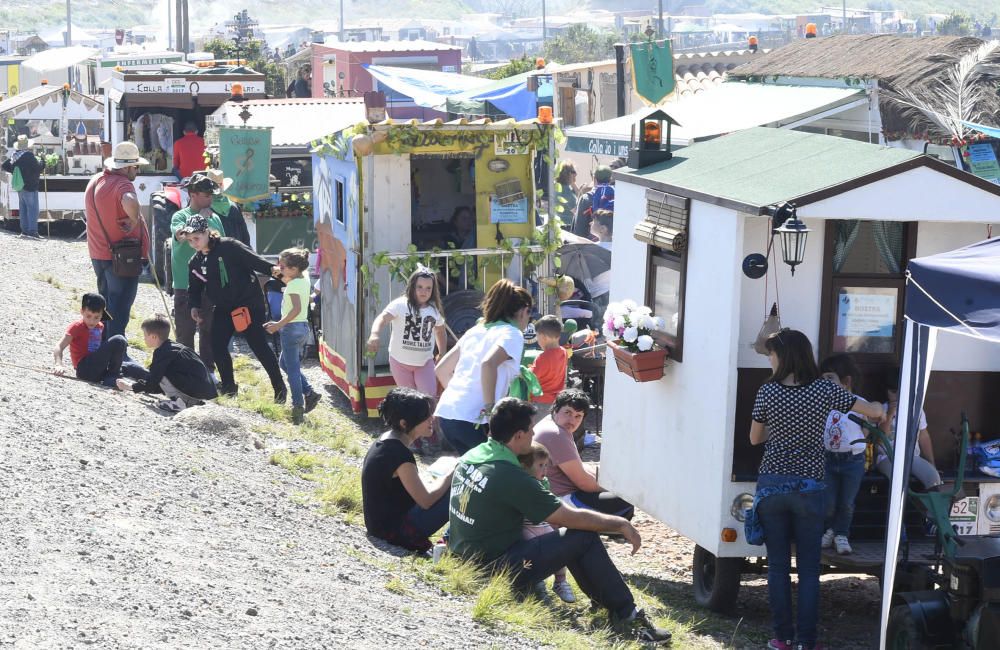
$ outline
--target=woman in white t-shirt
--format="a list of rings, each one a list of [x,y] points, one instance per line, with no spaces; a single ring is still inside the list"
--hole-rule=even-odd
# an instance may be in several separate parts
[[[431,397],[437,397],[437,385],[434,363],[445,351],[447,343],[440,293],[436,274],[425,267],[420,267],[409,276],[405,293],[388,304],[374,321],[366,347],[371,354],[377,352],[379,345],[379,333],[386,323],[392,324],[389,348],[389,360],[391,373],[397,386],[415,389]],[[438,356],[433,355],[436,341]]]
[[[440,428],[445,437],[460,454],[486,441],[487,423],[494,404],[506,396],[511,382],[519,374],[524,345],[523,332],[529,321],[533,302],[528,291],[503,278],[491,287],[482,304],[483,319],[465,333],[458,343],[437,365],[437,377],[445,389],[439,400],[435,414],[439,419]]]

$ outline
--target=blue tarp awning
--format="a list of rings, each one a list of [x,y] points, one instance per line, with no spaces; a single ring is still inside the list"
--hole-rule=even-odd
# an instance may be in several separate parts
[[[905,303],[905,316],[915,322],[960,334],[985,336],[1000,341],[1000,238],[987,240],[945,253],[911,260],[908,264],[908,279]]]
[[[537,115],[537,96],[527,88],[528,72],[498,81],[454,73],[367,64],[362,65],[380,83],[412,99],[417,105],[454,113],[479,115],[487,113],[485,103],[493,105],[496,109],[517,120],[529,119]]]
[[[965,121],[961,122],[966,127],[985,134],[993,138],[1000,139],[1000,127],[992,127]]]

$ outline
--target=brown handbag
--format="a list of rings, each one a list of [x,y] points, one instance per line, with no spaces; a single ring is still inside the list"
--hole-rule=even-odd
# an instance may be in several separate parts
[[[110,246],[113,273],[118,277],[129,278],[139,277],[142,271],[142,239],[130,238],[125,238],[110,244],[110,237],[97,210],[95,200],[94,207],[98,222]],[[140,216],[140,225],[144,225],[141,215]]]

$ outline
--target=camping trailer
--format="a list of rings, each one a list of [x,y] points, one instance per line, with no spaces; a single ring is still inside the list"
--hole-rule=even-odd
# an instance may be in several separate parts
[[[670,355],[662,380],[638,383],[609,364],[606,373],[601,483],[695,543],[694,584],[697,602],[723,612],[736,603],[741,573],[764,571],[766,549],[745,542],[742,511],[752,503],[762,448],[749,445],[750,415],[756,392],[770,375],[769,361],[752,347],[773,304],[778,302],[781,325],[803,331],[814,344],[818,358],[836,352],[850,352],[866,374],[861,396],[880,400],[884,375],[901,361],[904,270],[909,259],[945,251],[984,239],[1000,211],[1000,187],[918,152],[867,144],[830,136],[764,128],[752,128],[674,151],[669,161],[617,171],[611,301],[635,300],[666,320],[668,329],[657,336]],[[938,467],[947,481],[956,464],[956,445],[949,432],[964,411],[975,426],[988,427],[1000,419],[1000,350],[976,340],[942,334],[925,404]],[[870,471],[860,491],[871,507],[858,506],[851,535],[854,555],[823,554],[824,570],[878,575],[884,555],[888,481]],[[951,516],[964,534],[990,534],[1000,529],[981,504],[1000,492],[1000,485],[986,477],[966,477],[966,497]],[[776,208],[788,202],[810,231],[800,251],[787,253],[797,264],[792,271],[773,232]],[[910,532],[910,562],[933,553],[917,536],[925,534],[919,521]],[[761,262],[771,240],[775,244],[763,275]]]
[[[406,276],[419,263],[439,271],[447,321],[456,337],[475,322],[484,290],[503,276],[536,290],[538,277],[551,274],[550,255],[558,245],[558,234],[536,226],[534,161],[537,153],[553,151],[553,128],[533,120],[492,122],[488,120],[444,122],[437,120],[427,122],[362,124],[318,141],[313,157],[313,209],[320,249],[320,287],[323,339],[320,344],[321,364],[336,386],[348,397],[354,411],[375,417],[382,398],[394,386],[388,366],[387,340],[374,358],[364,356],[364,345],[372,322],[385,305],[404,290]],[[451,217],[464,208],[475,217],[474,237],[462,242],[451,239]]]

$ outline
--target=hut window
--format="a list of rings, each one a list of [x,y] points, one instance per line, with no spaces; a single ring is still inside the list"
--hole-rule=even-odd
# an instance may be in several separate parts
[[[662,317],[666,324],[664,330],[653,333],[657,343],[669,349],[671,358],[679,362],[683,355],[684,304],[687,258],[686,254],[688,219],[690,199],[651,190],[647,190],[647,217],[635,228],[634,238],[649,244],[646,304],[652,308],[654,315]]]
[[[345,183],[343,179],[337,178],[334,181],[334,202],[335,218],[338,223],[345,224],[346,218],[345,187]]]

